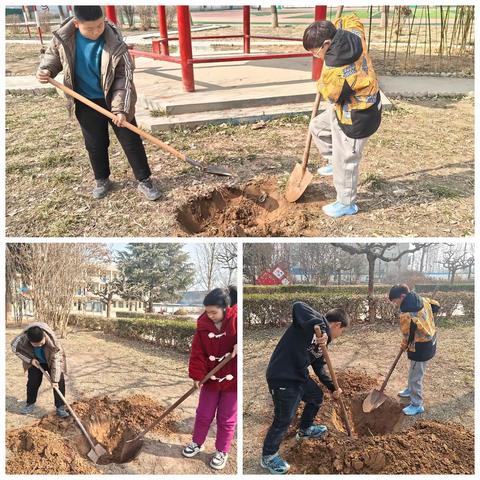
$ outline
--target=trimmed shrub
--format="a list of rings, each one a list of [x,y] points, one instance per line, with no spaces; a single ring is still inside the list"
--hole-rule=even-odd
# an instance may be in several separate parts
[[[364,284],[360,285],[329,285],[325,286],[313,285],[297,285],[275,286],[268,286],[246,285],[243,287],[244,294],[261,294],[284,293],[315,293],[319,294],[332,293],[339,295],[346,294],[353,294],[366,295],[368,290],[368,286]],[[392,286],[390,285],[375,285],[375,294],[387,294]]]
[[[75,315],[71,315],[69,325],[90,330],[99,331],[116,335],[120,337],[150,343],[159,346],[171,348],[183,352],[190,352],[191,344],[196,328],[196,323],[190,319],[185,317],[173,317],[163,316],[161,319],[157,318],[153,319],[145,318],[140,319],[134,318],[109,318],[93,316]]]
[[[127,311],[129,312],[116,312],[116,317],[119,318],[129,318],[146,319],[144,318],[155,319],[163,318],[166,316],[160,313],[147,313],[133,312]]]
[[[328,292],[328,294],[294,293],[248,294],[244,295],[244,324],[246,328],[266,326],[282,326],[291,323],[292,306],[295,301],[303,301],[322,313],[332,308],[339,307],[345,309],[349,315],[353,324],[364,323],[369,321],[368,313],[369,303],[366,295],[341,295]],[[438,321],[439,325],[459,322],[464,323],[472,322],[474,318],[474,292],[437,292],[435,298],[440,304],[442,308]],[[397,322],[398,316],[398,310],[390,303],[385,295],[375,295],[372,300],[375,307],[375,322],[389,323],[393,324]]]
[[[428,284],[415,284],[415,291],[419,293],[424,293],[437,291],[442,292],[474,292],[474,283],[456,284],[436,284],[430,283]]]

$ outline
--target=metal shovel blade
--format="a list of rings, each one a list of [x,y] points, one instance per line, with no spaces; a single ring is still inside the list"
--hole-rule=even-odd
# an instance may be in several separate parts
[[[224,167],[215,165],[210,165],[194,160],[189,157],[185,156],[185,161],[191,165],[207,173],[210,173],[215,175],[226,176],[234,176],[229,170]]]
[[[107,452],[104,447],[99,444],[96,444],[87,454],[88,458],[94,463],[96,464],[100,458],[101,457],[107,453]]]
[[[125,463],[129,462],[137,457],[141,450],[143,446],[144,442],[144,437],[140,435],[134,437],[129,440],[125,440],[123,444],[122,449],[120,453],[120,463]]]
[[[382,391],[376,390],[372,390],[369,394],[364,400],[362,405],[362,409],[364,413],[368,413],[378,408],[385,402],[388,397]]]
[[[302,164],[297,163],[290,176],[288,182],[286,186],[285,197],[288,202],[292,203],[298,200],[303,194],[308,186],[311,182],[313,178],[313,174],[307,169],[303,172]]]

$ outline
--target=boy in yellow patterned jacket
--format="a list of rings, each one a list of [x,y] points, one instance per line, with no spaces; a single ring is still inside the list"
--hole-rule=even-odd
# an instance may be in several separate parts
[[[398,394],[403,398],[410,398],[410,404],[402,410],[407,415],[416,415],[425,411],[423,403],[423,379],[428,361],[434,357],[437,343],[435,321],[435,315],[441,310],[438,302],[432,299],[422,297],[411,291],[407,285],[394,285],[389,292],[389,300],[400,308],[400,328],[403,336],[401,346],[407,353],[408,358],[411,362],[408,379],[408,386]]]
[[[318,89],[329,106],[326,110],[311,121],[310,126],[312,137],[320,153],[328,161],[328,165],[317,170],[320,175],[333,175],[333,180],[337,195],[336,202],[324,206],[323,210],[327,215],[336,218],[346,215],[352,215],[358,212],[356,201],[359,172],[359,165],[363,151],[369,137],[374,134],[380,125],[382,108],[378,82],[367,48],[363,25],[356,14],[341,17],[333,23],[325,20],[312,23],[304,32],[303,41],[304,48],[324,61],[321,78],[318,83]]]

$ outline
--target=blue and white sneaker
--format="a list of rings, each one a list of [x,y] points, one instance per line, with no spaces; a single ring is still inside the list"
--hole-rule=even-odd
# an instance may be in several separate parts
[[[305,430],[300,429],[297,433],[296,436],[296,440],[300,440],[312,438],[318,439],[316,438],[321,438],[326,435],[327,431],[327,427],[323,425],[313,425],[311,426]]]
[[[421,414],[425,412],[425,410],[423,406],[417,406],[410,404],[402,410],[405,415],[412,416],[419,414]]]
[[[332,176],[333,174],[333,166],[330,164],[326,165],[326,166],[318,168],[317,173],[322,176]]]
[[[290,470],[290,465],[277,454],[269,456],[263,456],[260,463],[262,467],[269,470],[270,474],[285,474]]]
[[[346,205],[343,204],[339,201],[323,206],[322,209],[325,214],[333,218],[339,218],[343,216],[353,215],[358,212],[358,207],[356,204]]]
[[[411,392],[409,388],[408,387],[402,390],[403,391],[398,392],[398,396],[402,398],[409,398],[411,396]]]

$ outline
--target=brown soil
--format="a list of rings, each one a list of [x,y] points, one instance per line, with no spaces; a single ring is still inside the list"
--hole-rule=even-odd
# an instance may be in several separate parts
[[[309,234],[304,230],[308,228],[310,218],[322,214],[321,208],[326,202],[326,195],[315,184],[311,185],[298,202],[290,203],[285,200],[283,190],[276,180],[248,182],[244,187],[227,187],[215,189],[210,194],[192,199],[178,209],[177,220],[185,233],[190,235],[231,237],[236,236],[289,236],[296,232],[301,232],[304,236]]]
[[[60,420],[55,414],[49,414],[31,426],[7,432],[7,446],[10,452],[7,458],[7,473],[96,473],[100,472],[86,458],[90,446],[72,417]],[[165,409],[145,395],[133,395],[125,399],[113,400],[107,396],[103,397],[95,397],[89,400],[73,403],[72,407],[91,436],[94,443],[100,443],[108,452],[99,460],[99,464],[119,463],[121,449],[125,438],[130,437],[151,424]],[[178,420],[174,413],[169,418],[159,424],[153,431],[167,435],[175,431]]]
[[[395,399],[389,398],[377,409],[369,413],[363,413],[362,403],[369,390],[377,385],[375,380],[361,372],[351,370],[339,373],[339,384],[346,393],[344,399],[352,429],[352,437],[347,436],[338,405],[328,397],[322,407],[322,423],[327,425],[329,432],[325,439],[291,443],[285,454],[286,459],[291,462],[292,468],[291,473],[315,474],[340,473],[344,474],[363,473],[413,474],[450,473],[472,474],[474,470],[474,436],[470,431],[457,424],[432,421],[419,421],[406,429],[402,428],[406,417],[402,413],[402,405]],[[288,437],[293,438],[295,425]]]

